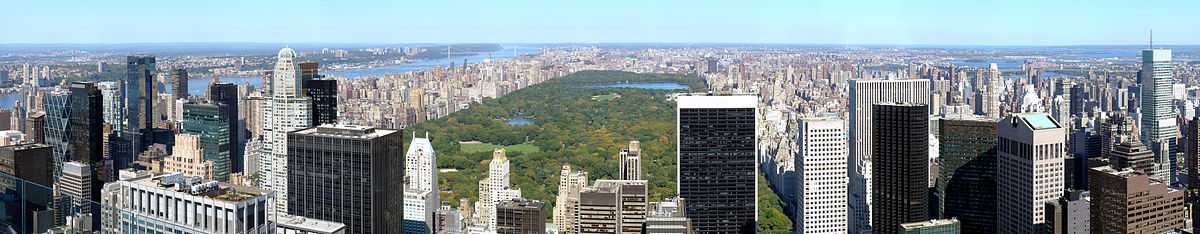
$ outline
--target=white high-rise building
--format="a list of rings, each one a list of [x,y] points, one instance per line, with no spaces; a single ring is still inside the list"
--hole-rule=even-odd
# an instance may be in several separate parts
[[[850,168],[847,169],[850,181],[849,194],[850,216],[849,233],[860,233],[870,231],[871,178],[872,126],[872,105],[881,102],[903,102],[915,104],[930,104],[931,90],[929,81],[922,79],[911,79],[909,80],[849,80],[848,106],[849,118],[848,141],[849,156],[848,163]]]
[[[797,172],[800,179],[796,180],[797,213],[795,222],[798,233],[846,233],[848,229],[848,205],[848,194],[846,134],[844,120],[829,118],[809,118],[800,120],[796,138],[797,154],[794,158]]]
[[[406,178],[405,193],[405,213],[404,224],[406,233],[422,233],[419,226],[424,226],[427,234],[433,231],[433,216],[438,207],[439,201],[436,162],[436,153],[432,147],[427,135],[423,138],[418,138],[414,134],[406,155],[405,174]]]
[[[620,180],[642,180],[642,174],[640,148],[640,141],[630,141],[628,148],[624,149],[619,153],[620,163]]]
[[[1004,86],[999,69],[997,64],[991,63],[988,70],[984,91],[983,106],[986,116],[993,118],[1000,118],[1000,95]]]
[[[479,182],[479,200],[476,204],[476,217],[477,225],[487,230],[496,231],[496,207],[499,202],[521,197],[521,191],[516,189],[511,188],[511,184],[509,179],[510,167],[510,163],[506,156],[503,148],[493,151],[493,157],[489,165],[488,177]]]
[[[287,133],[296,130],[311,127],[310,110],[312,101],[301,93],[300,69],[295,61],[297,53],[289,47],[280,50],[274,70],[272,82],[272,93],[264,103],[263,112],[263,126],[262,151],[259,155],[259,172],[262,179],[260,184],[263,188],[273,191],[278,195],[276,201],[276,211],[287,214]]]
[[[581,232],[577,225],[580,191],[588,185],[587,171],[573,171],[569,165],[564,165],[560,171],[560,178],[555,206],[553,212],[553,222],[559,234],[573,234]]]
[[[1175,119],[1177,115],[1172,105],[1172,87],[1175,82],[1173,76],[1173,70],[1171,62],[1172,50],[1162,49],[1148,49],[1142,51],[1142,67],[1140,73],[1141,94],[1140,98],[1141,118],[1141,139],[1155,154],[1157,165],[1153,177],[1162,181],[1178,182],[1175,169],[1178,165],[1176,158],[1171,152],[1178,152],[1176,141],[1178,128]]]
[[[1041,232],[1040,226],[1047,220],[1045,209],[1047,202],[1055,201],[1064,194],[1064,159],[1066,152],[1066,129],[1048,115],[1043,113],[1030,114],[1014,114],[997,123],[998,140],[997,145],[997,221],[998,233],[1034,233]]]

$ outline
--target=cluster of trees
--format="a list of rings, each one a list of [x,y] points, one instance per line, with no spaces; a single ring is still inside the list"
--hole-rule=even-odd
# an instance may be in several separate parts
[[[704,82],[700,77],[656,74],[641,74],[613,71],[584,71],[529,87],[496,99],[488,99],[465,110],[440,118],[419,123],[407,129],[422,137],[427,131],[438,157],[438,168],[457,171],[439,173],[439,183],[445,192],[441,194],[443,200],[456,204],[460,198],[478,199],[478,181],[486,176],[491,152],[464,152],[458,142],[475,141],[503,146],[529,144],[540,148],[538,152],[507,152],[511,164],[510,178],[514,186],[521,189],[525,198],[547,202],[550,208],[554,206],[561,165],[570,164],[573,169],[587,171],[591,180],[616,179],[619,172],[618,153],[633,139],[641,142],[643,178],[648,181],[650,201],[676,196],[675,102],[669,96],[677,92],[704,92]],[[782,211],[782,203],[767,186],[759,186],[762,197],[760,207],[760,231],[787,231],[791,224]],[[656,90],[632,88],[601,88],[597,86],[623,82],[676,82],[687,85],[691,90]],[[505,121],[514,117],[522,117],[535,121],[530,125],[509,125]],[[606,101],[593,100],[592,96],[616,93],[622,97]]]
[[[675,123],[674,102],[669,100],[670,94],[683,90],[653,90],[630,88],[596,88],[595,84],[623,82],[649,82],[672,81],[692,85],[702,92],[704,83],[699,77],[633,73],[610,71],[589,71],[577,73],[523,89],[500,98],[485,100],[481,103],[443,118],[422,122],[407,129],[420,135],[428,132],[438,156],[438,168],[458,170],[439,174],[439,183],[448,192],[441,195],[445,200],[454,202],[461,198],[478,199],[477,182],[485,176],[492,152],[463,152],[458,142],[477,141],[503,146],[526,144],[537,146],[540,152],[507,152],[512,165],[510,177],[514,186],[521,189],[524,197],[553,203],[556,193],[560,167],[566,164],[589,173],[589,179],[615,179],[619,169],[617,154],[632,140],[641,141],[643,171],[648,182],[652,201],[675,195]],[[533,125],[508,125],[505,120],[514,117],[523,117],[535,121]],[[591,100],[592,95],[620,94],[621,98],[608,101]]]

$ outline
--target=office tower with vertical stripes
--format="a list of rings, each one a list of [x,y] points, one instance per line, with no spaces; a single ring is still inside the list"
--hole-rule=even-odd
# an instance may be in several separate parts
[[[929,150],[929,107],[923,104],[917,104],[895,102],[873,104],[873,158],[872,174],[877,176],[872,190],[873,208],[871,221],[874,233],[899,233],[901,224],[928,220]]]
[[[1159,180],[1174,183],[1178,182],[1178,173],[1176,169],[1178,165],[1176,154],[1178,152],[1176,140],[1177,136],[1176,119],[1177,115],[1171,104],[1172,98],[1172,87],[1175,83],[1173,75],[1171,50],[1161,49],[1148,49],[1142,51],[1142,62],[1139,77],[1141,89],[1139,98],[1141,111],[1140,129],[1142,142],[1155,152],[1157,166],[1152,176]]]
[[[999,233],[1034,233],[1042,231],[1046,219],[1045,204],[1056,200],[1064,194],[1064,161],[1066,150],[1065,128],[1047,114],[1041,113],[1010,114],[997,124],[997,184],[997,229]]]
[[[757,114],[758,96],[677,96],[677,129],[678,195],[687,200],[686,211],[697,233],[715,233],[752,232],[756,231],[757,199],[757,182],[758,170],[756,154],[757,150]]]
[[[849,113],[848,143],[849,155],[848,162],[849,185],[850,233],[870,232],[872,177],[872,148],[873,110],[871,105],[882,102],[903,102],[915,104],[929,104],[931,96],[930,81],[921,79],[911,80],[848,80],[849,91],[848,96],[849,100],[847,109]]]
[[[287,213],[289,200],[288,185],[289,174],[288,165],[288,133],[297,130],[311,127],[310,109],[312,100],[303,96],[301,88],[300,70],[296,62],[298,55],[292,48],[284,48],[279,51],[273,74],[271,94],[264,104],[262,135],[262,148],[257,154],[259,158],[259,163],[260,185],[269,190],[277,192],[276,205],[275,209],[283,213]],[[360,230],[349,223],[350,230]]]

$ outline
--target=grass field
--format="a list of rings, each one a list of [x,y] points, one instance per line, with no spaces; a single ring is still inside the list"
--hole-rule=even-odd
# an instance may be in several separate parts
[[[621,97],[621,95],[616,93],[610,93],[612,94],[600,95],[592,96],[592,100],[603,101],[611,101],[613,100]]]
[[[460,145],[460,151],[467,153],[490,152],[499,147],[501,147],[497,145],[488,143],[465,143]],[[504,146],[506,152],[513,153],[524,153],[522,154],[535,153],[540,152],[540,148],[534,145],[525,143],[527,144],[521,144],[509,146]]]

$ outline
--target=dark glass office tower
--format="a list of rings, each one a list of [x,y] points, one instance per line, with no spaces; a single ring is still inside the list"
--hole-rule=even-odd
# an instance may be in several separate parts
[[[204,161],[205,160],[213,162],[213,166],[212,170],[213,180],[222,181],[228,181],[231,168],[230,156],[231,152],[231,145],[229,139],[229,120],[226,115],[222,106],[218,104],[206,103],[188,103],[183,106],[183,121],[181,133],[195,135],[199,137]]]
[[[753,233],[756,229],[756,134],[756,124],[757,96],[678,96],[677,100],[678,168],[678,191],[680,197],[687,200],[686,211],[697,233]]]
[[[222,118],[228,120],[228,141],[230,144],[230,152],[229,156],[230,168],[230,173],[239,173],[244,171],[244,144],[240,135],[243,132],[239,124],[240,119],[238,114],[239,108],[238,104],[239,98],[237,86],[229,83],[217,83],[209,87],[208,99],[214,104],[219,105]]]
[[[404,153],[402,149],[402,134],[397,130],[376,129],[371,127],[338,125],[324,125],[288,133],[288,209],[290,214],[342,223],[346,225],[346,233],[401,233],[403,214]]]
[[[543,210],[544,206],[543,202],[518,198],[513,200],[503,201],[497,204],[496,211],[497,225],[496,230],[498,234],[538,234],[545,233],[546,215]]]
[[[132,146],[131,154],[134,154],[130,157],[135,159],[137,154],[145,150],[146,146],[143,131],[152,127],[154,122],[153,107],[153,100],[157,97],[154,91],[156,71],[156,62],[153,56],[141,55],[143,56],[128,56],[127,61],[125,97],[125,104],[127,116],[126,134]]]
[[[68,131],[71,157],[69,160],[95,164],[103,160],[103,116],[102,95],[93,82],[75,82],[70,85],[70,116],[68,126]],[[100,189],[96,189],[97,197]]]
[[[965,116],[954,118],[944,118],[939,121],[939,175],[936,183],[935,196],[941,206],[937,213],[944,219],[954,218],[959,219],[963,233],[987,233],[995,230],[996,210],[996,135],[996,120],[982,117]]]
[[[310,108],[312,121],[313,125],[332,124],[337,123],[337,80],[329,79],[323,79],[319,78],[305,81],[304,86],[305,94],[312,99],[312,107]]]
[[[172,94],[173,100],[184,99],[188,97],[188,83],[189,77],[188,73],[186,69],[175,69],[171,70]]]
[[[874,233],[899,233],[901,224],[928,220],[928,196],[929,170],[928,166],[929,148],[929,111],[926,105],[906,103],[882,103],[873,105],[873,164],[872,171],[874,182],[872,190],[873,210],[871,220]]]

